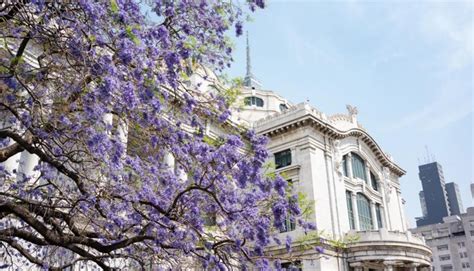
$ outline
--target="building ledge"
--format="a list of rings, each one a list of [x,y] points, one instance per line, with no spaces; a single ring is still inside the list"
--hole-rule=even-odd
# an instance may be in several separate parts
[[[358,240],[348,245],[347,249],[348,261],[350,262],[365,263],[366,266],[373,264],[380,263],[389,260],[393,262],[395,266],[405,266],[408,264],[418,264],[421,266],[430,266],[430,260],[432,253],[430,249],[425,243],[424,238],[413,235],[409,231],[405,232],[391,231],[384,229],[379,230],[351,232],[347,234],[358,236]]]

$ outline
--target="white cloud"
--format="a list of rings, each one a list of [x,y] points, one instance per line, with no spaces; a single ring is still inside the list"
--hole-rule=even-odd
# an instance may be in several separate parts
[[[387,130],[392,131],[407,127],[415,127],[422,130],[432,130],[441,129],[457,121],[470,115],[473,111],[473,106],[472,102],[473,96],[472,92],[469,88],[457,89],[455,84],[449,84],[434,96],[430,103],[416,111],[405,116],[397,122],[392,123]]]
[[[438,43],[444,47],[443,56],[448,68],[453,71],[465,68],[473,64],[473,29],[474,21],[473,17],[474,11],[474,7],[472,2],[456,2],[452,3],[434,3],[427,6],[431,8],[420,11],[420,17],[419,26],[421,35],[429,41]]]
[[[333,48],[326,46],[328,42],[321,39],[315,41],[310,37],[304,36],[298,33],[297,28],[293,27],[289,24],[285,24],[283,27],[286,38],[287,45],[289,49],[290,55],[295,57],[298,65],[314,64],[321,65],[331,65],[333,66],[340,65],[342,59],[339,53]]]

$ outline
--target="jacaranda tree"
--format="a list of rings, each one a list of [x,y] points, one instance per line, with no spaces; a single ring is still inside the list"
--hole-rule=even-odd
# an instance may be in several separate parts
[[[297,216],[300,211],[294,196],[289,196],[284,179],[266,174],[262,168],[267,158],[265,139],[228,123],[229,99],[219,87],[204,93],[194,90],[187,77],[198,70],[222,71],[231,61],[231,45],[226,35],[232,33],[241,34],[244,14],[241,4],[252,10],[265,7],[263,1],[256,0],[238,4],[231,1],[204,1],[190,0],[174,1],[90,0],[65,1],[19,0],[6,2],[0,6],[1,43],[0,50],[0,163],[0,265],[4,267],[33,266],[53,270],[86,265],[107,270],[119,267],[133,269],[161,267],[175,269],[186,266],[222,270],[247,267],[251,263],[265,267],[272,262],[264,258],[264,247],[273,241],[273,235],[289,215]],[[228,132],[219,139],[206,136],[206,126],[210,123]],[[20,167],[12,169],[6,165],[17,159]],[[21,165],[36,160],[33,170],[23,170],[29,165]]]

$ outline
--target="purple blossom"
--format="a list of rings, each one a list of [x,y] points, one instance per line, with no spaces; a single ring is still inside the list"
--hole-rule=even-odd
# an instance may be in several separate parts
[[[243,27],[241,22],[239,20],[235,25],[236,36],[241,36],[243,33]]]
[[[286,250],[288,253],[291,252],[291,248],[292,240],[290,236],[288,234],[286,237],[285,246]]]

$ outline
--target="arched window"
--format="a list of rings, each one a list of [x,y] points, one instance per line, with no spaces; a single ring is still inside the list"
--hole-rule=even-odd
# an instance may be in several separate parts
[[[358,155],[355,153],[351,153],[352,157],[352,165],[353,177],[355,178],[359,178],[365,180],[367,183],[367,178],[366,174],[365,163],[363,159]]]
[[[252,96],[248,97],[245,97],[244,100],[244,104],[247,106],[252,106],[263,107],[264,103],[262,99],[258,97]]]
[[[287,110],[288,108],[288,106],[287,105],[282,103],[282,104],[279,105],[280,111],[282,112]]]
[[[371,214],[370,203],[369,199],[361,193],[357,193],[357,207],[359,220],[359,224],[360,230],[369,230],[373,229],[373,219]]]

